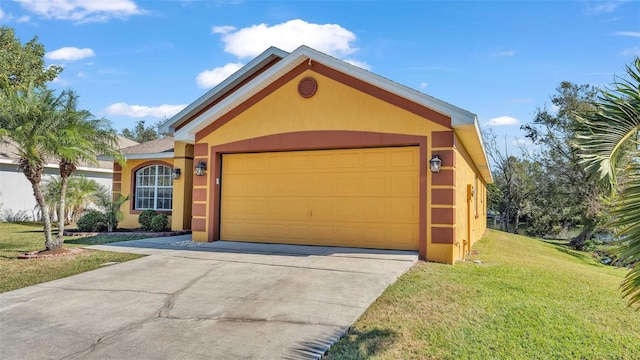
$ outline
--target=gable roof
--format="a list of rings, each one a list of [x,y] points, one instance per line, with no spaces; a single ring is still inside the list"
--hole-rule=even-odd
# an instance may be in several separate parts
[[[160,126],[160,132],[172,133],[176,141],[195,143],[196,133],[218,119],[304,62],[312,66],[313,62],[317,62],[335,70],[447,116],[451,119],[451,125],[487,183],[493,182],[488,165],[488,159],[484,149],[477,116],[468,111],[355,66],[306,46],[302,46],[290,53],[271,47],[228,78]]]
[[[173,158],[174,154],[174,138],[170,136],[146,142],[125,148],[121,150],[122,153],[126,159],[137,159],[160,158]]]

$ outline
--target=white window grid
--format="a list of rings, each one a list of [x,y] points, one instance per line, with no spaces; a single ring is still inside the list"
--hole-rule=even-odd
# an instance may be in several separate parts
[[[171,173],[171,168],[163,165],[150,165],[137,171],[135,177],[136,184],[135,195],[135,209],[140,210],[145,210],[149,209],[154,210],[171,211],[172,207],[172,183],[173,179]]]

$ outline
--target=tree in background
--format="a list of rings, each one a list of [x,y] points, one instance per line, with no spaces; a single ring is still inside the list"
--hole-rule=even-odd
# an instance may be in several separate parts
[[[148,127],[145,126],[145,120],[139,120],[136,124],[134,128],[130,129],[126,128],[122,130],[121,135],[131,140],[141,143],[157,139],[159,138],[158,129],[160,122],[157,123]]]
[[[0,28],[0,82],[13,89],[20,88],[24,90],[31,84],[36,88],[43,87],[46,83],[55,79],[62,70],[62,67],[55,65],[46,67],[44,60],[45,50],[43,45],[38,42],[37,36],[22,46],[20,39],[16,38],[14,29],[4,26]]]
[[[503,231],[517,232],[520,217],[531,215],[528,210],[531,197],[538,192],[535,182],[536,178],[535,173],[539,167],[537,163],[522,159],[509,154],[507,144],[502,149],[498,144],[496,136],[492,131],[483,131],[483,137],[487,152],[493,163],[494,184],[488,188],[488,207],[502,215],[500,221]],[[512,230],[508,227],[511,223],[515,224]]]
[[[635,264],[626,276],[622,284],[623,295],[629,299],[629,305],[640,305],[640,232],[640,144],[639,140],[640,124],[640,58],[636,58],[632,65],[626,67],[628,79],[619,78],[613,83],[612,88],[600,91],[597,100],[592,103],[596,110],[586,115],[577,113],[580,124],[576,140],[580,150],[581,165],[586,166],[586,172],[592,177],[603,183],[615,197],[612,210],[612,219],[608,226],[617,232],[618,237],[624,246],[620,258],[634,260]]]
[[[570,240],[573,248],[580,249],[593,234],[600,229],[606,220],[605,203],[605,195],[601,188],[594,181],[586,181],[587,173],[581,162],[573,141],[580,123],[578,116],[588,116],[596,111],[592,103],[597,92],[594,87],[586,85],[576,85],[569,82],[562,82],[551,99],[555,112],[547,109],[537,109],[533,123],[522,126],[528,138],[539,147],[539,152],[529,156],[541,165],[544,176],[538,179],[539,194],[531,200],[535,208],[531,213],[533,224],[538,224],[538,229],[532,227],[532,235],[540,235],[554,233],[567,232],[570,227],[581,226],[581,233]]]

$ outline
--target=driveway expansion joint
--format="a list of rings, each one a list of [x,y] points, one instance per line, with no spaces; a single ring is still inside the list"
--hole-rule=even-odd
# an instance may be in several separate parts
[[[140,293],[152,295],[171,295],[171,293],[163,292],[154,292],[145,290],[127,289],[107,289],[85,288],[75,288],[60,286],[44,286],[40,285],[39,287],[52,289],[56,289],[68,291],[77,291],[100,292],[125,292]]]
[[[74,359],[83,358],[89,355],[100,345],[106,340],[123,333],[142,326],[147,323],[160,319],[166,316],[166,312],[172,309],[178,296],[190,288],[199,281],[210,274],[215,269],[209,269],[204,273],[191,280],[180,289],[172,293],[166,294],[167,296],[161,308],[153,315],[126,325],[118,329],[107,332],[96,339],[92,345],[85,349],[64,357],[62,359]]]
[[[227,260],[229,259],[205,259],[197,257],[184,256],[170,255],[159,255],[164,256],[182,258],[192,260],[197,260],[214,261],[226,263],[231,263],[250,264],[263,266],[280,267],[322,271],[333,272],[345,273],[352,274],[362,274],[373,275],[386,276],[386,275],[375,272],[358,271],[354,270],[348,270],[332,269],[316,267],[306,266],[288,265],[280,264],[264,263],[260,263],[253,261]]]

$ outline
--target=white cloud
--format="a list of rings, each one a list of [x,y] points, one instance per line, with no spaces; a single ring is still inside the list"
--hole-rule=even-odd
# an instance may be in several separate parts
[[[95,56],[95,52],[89,48],[81,48],[83,49],[72,47],[65,47],[49,52],[45,53],[45,58],[52,60],[60,60],[73,61]]]
[[[371,70],[371,69],[370,65],[369,65],[364,62],[358,60],[352,59],[346,59],[342,60],[350,64],[361,68],[367,70]]]
[[[509,116],[501,116],[499,117],[490,119],[486,124],[488,126],[503,126],[516,125],[520,125],[521,122],[517,119]]]
[[[240,59],[257,56],[271,46],[287,51],[293,51],[301,45],[305,45],[335,57],[339,58],[348,63],[366,70],[370,70],[370,66],[364,62],[348,57],[359,50],[354,44],[356,37],[352,32],[336,24],[313,24],[300,19],[296,19],[271,26],[263,23],[239,29],[233,26],[212,26],[212,34],[221,34],[221,39],[224,44],[224,51],[233,55]],[[239,61],[199,73],[195,79],[201,88],[209,88],[218,84],[243,66]]]
[[[237,29],[231,26],[216,26],[211,29],[214,34],[221,34],[225,47],[225,51],[236,56],[240,59],[257,56],[269,47],[274,46],[286,51],[293,51],[301,45],[305,45],[336,57],[343,58],[359,50],[353,44],[356,39],[355,34],[337,24],[315,24],[297,19],[270,26],[266,24],[253,25],[242,29]]]
[[[220,67],[218,67],[211,70],[206,70],[198,74],[196,78],[196,81],[199,87],[204,88],[210,88],[218,84],[235,72],[240,69],[244,65],[241,63],[230,63]]]
[[[427,88],[428,87],[428,83],[426,82],[421,82],[419,85],[420,88],[423,89]]]
[[[138,7],[134,1],[130,0],[53,0],[46,1],[39,0],[16,0],[27,10],[47,18],[63,20],[70,20],[80,22],[101,21],[105,21],[112,18],[123,18],[134,15],[146,14],[146,11]]]
[[[509,57],[513,56],[518,52],[515,50],[508,50],[506,51],[501,51],[493,54],[493,56],[498,57]]]
[[[171,117],[186,107],[188,105],[169,105],[165,104],[158,106],[131,105],[121,102],[112,104],[105,109],[105,112],[112,115],[119,115],[137,118],[145,117],[166,118]]]
[[[640,56],[640,47],[631,47],[633,48],[628,48],[624,50],[619,54],[625,56],[629,55]]]
[[[599,2],[594,6],[590,6],[587,8],[587,12],[593,14],[597,14],[610,13],[617,9],[621,5],[630,0],[609,0],[607,1]]]
[[[640,32],[634,32],[624,31],[620,31],[622,32],[617,32],[613,33],[613,35],[618,36],[625,36],[636,37],[640,37]]]
[[[24,15],[26,16],[17,17],[17,19],[14,15],[4,12],[1,7],[0,10],[0,20],[6,22],[10,22],[15,20],[15,22],[20,23],[24,23],[29,21],[31,17]]]
[[[87,74],[83,72],[78,72],[76,76],[79,78],[83,78],[87,77]]]
[[[53,80],[52,79],[52,83],[59,85],[61,87],[68,87],[71,83],[70,81],[63,78],[59,76]]]
[[[214,26],[212,29],[212,33],[217,34],[224,34],[232,32],[237,28],[233,26]]]

